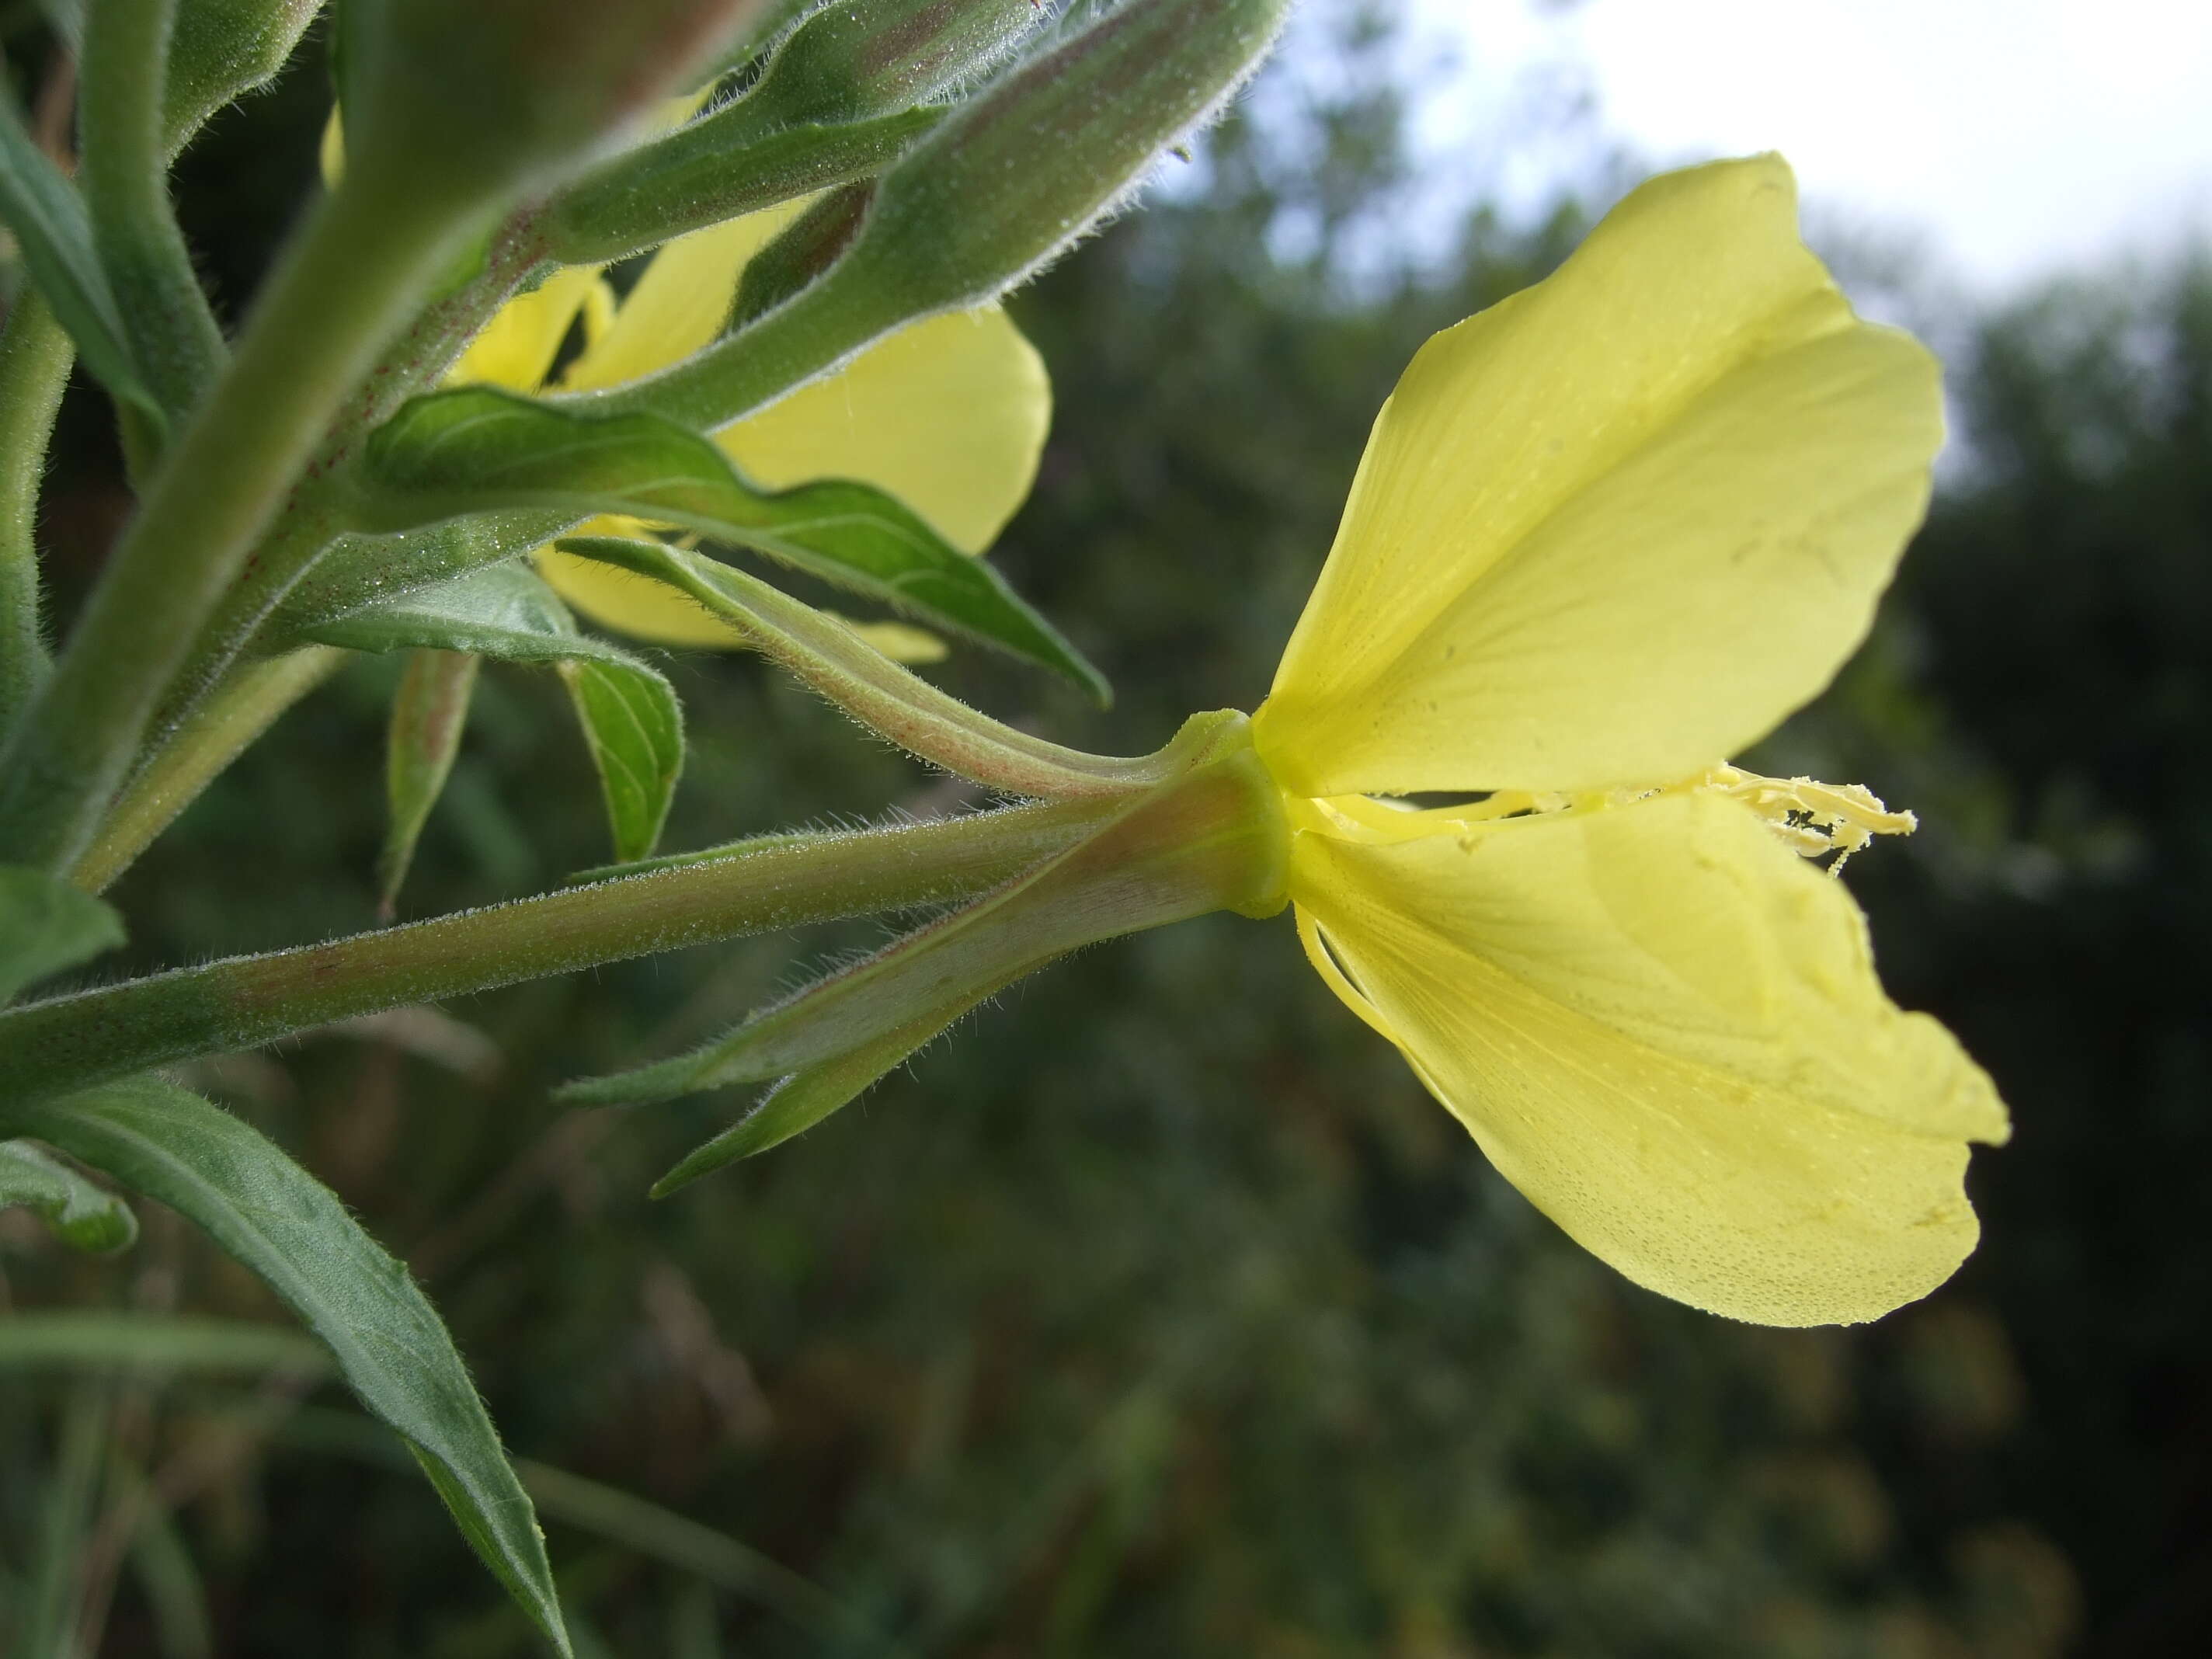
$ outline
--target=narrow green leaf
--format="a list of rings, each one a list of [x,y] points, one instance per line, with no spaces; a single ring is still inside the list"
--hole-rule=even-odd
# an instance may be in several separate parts
[[[5,88],[0,88],[0,222],[15,234],[29,276],[74,341],[86,367],[118,401],[129,405],[157,432],[162,430],[162,415],[135,361],[116,299],[96,253],[84,205],[75,187],[31,137]]]
[[[617,647],[580,632],[560,597],[526,564],[511,561],[318,624],[309,636],[324,642],[374,653],[398,649],[471,653],[509,661],[556,665],[562,673],[602,781],[617,859],[621,863],[650,854],[665,820],[684,758],[681,707],[665,677]],[[409,781],[429,787],[428,798],[408,797],[425,815],[445,775],[441,770],[433,784],[427,775]],[[398,780],[394,773],[393,835],[401,830]],[[417,817],[405,841],[411,850]]]
[[[122,945],[125,937],[120,919],[110,907],[71,884],[40,871],[17,866],[0,866],[0,1004],[4,1004],[29,985]]]
[[[387,827],[377,867],[380,915],[390,921],[421,832],[444,787],[459,749],[481,659],[477,653],[420,647],[410,653],[392,704],[386,741]]]
[[[665,820],[684,754],[681,710],[672,689],[661,677],[586,659],[574,659],[560,666],[601,779],[618,865],[644,859],[652,854]]]
[[[578,514],[624,513],[750,547],[930,623],[994,646],[1061,674],[1104,703],[1109,696],[1104,679],[985,562],[960,553],[910,510],[878,489],[850,481],[822,481],[775,492],[750,485],[713,441],[655,416],[579,414],[489,387],[469,387],[414,399],[369,441],[364,507],[376,529],[396,530],[468,514],[541,507]]]
[[[26,1141],[0,1141],[0,1207],[23,1206],[39,1215],[62,1242],[88,1254],[110,1254],[128,1248],[137,1236],[136,1218],[124,1201]],[[4,1344],[4,1334],[13,1320],[0,1323],[0,1344]]]
[[[471,1543],[559,1652],[568,1653],[550,1573],[531,1505],[443,1323],[404,1268],[362,1229],[338,1199],[248,1125],[193,1094],[151,1079],[136,1079],[47,1103],[0,1105],[14,1127],[34,1134],[187,1216],[269,1284],[330,1348],[347,1381],[367,1408],[405,1437]]]

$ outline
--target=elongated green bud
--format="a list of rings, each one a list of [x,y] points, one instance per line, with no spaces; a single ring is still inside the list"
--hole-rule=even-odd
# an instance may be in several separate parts
[[[715,347],[670,370],[611,392],[585,395],[598,407],[647,409],[702,429],[735,421],[911,320],[988,303],[1036,272],[1115,208],[1141,180],[1154,160],[1217,110],[1261,59],[1284,21],[1291,0],[1130,0],[1095,24],[1030,57],[951,112],[881,179],[859,230],[823,276]],[[751,295],[740,309],[751,315],[761,295]]]
[[[1131,0],[1094,26],[1022,66],[958,110],[884,178],[868,223],[838,275],[847,284],[878,289],[911,315],[965,307],[993,300],[1054,257],[1120,203],[1158,155],[1218,108],[1259,63],[1285,19],[1290,0]]]
[[[824,6],[798,25],[776,47],[760,80],[731,110],[745,112],[757,131],[801,123],[841,123],[895,112],[930,101],[990,70],[1034,25],[1038,14],[1029,0],[859,0]]]
[[[459,195],[505,196],[541,185],[581,163],[593,149],[670,95],[699,83],[741,29],[763,9],[764,0],[349,0],[341,15],[338,65],[351,169],[404,168]]]
[[[568,264],[606,261],[791,198],[872,176],[891,164],[944,114],[931,101],[987,73],[1032,26],[1036,14],[1027,0],[868,0],[821,7],[781,38],[759,81],[742,98],[592,170],[547,205],[536,228],[550,256]]]

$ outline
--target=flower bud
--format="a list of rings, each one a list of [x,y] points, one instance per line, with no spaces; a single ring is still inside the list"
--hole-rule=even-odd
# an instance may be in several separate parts
[[[910,316],[971,307],[995,298],[1048,261],[1108,213],[1139,182],[1152,160],[1216,110],[1259,63],[1281,27],[1290,0],[1132,0],[1091,27],[1024,64],[957,111],[884,177],[869,222],[838,277],[892,297]]]
[[[606,138],[704,77],[732,38],[763,9],[763,0],[352,0],[339,15],[338,66],[351,159],[356,168],[411,172],[426,189],[441,187],[459,196],[518,192],[574,167]]]
[[[1034,25],[1037,14],[1028,0],[865,0],[823,7],[805,19],[778,44],[758,83],[730,110],[758,133],[802,123],[848,122],[892,113],[929,101],[987,71]]]

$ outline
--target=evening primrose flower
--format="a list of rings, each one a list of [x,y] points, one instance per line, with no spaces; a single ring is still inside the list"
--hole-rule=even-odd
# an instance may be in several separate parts
[[[1952,1273],[1978,1237],[1962,1184],[1969,1141],[2002,1142],[2008,1119],[1990,1080],[1935,1020],[1894,1007],[1876,981],[1863,918],[1841,884],[1799,855],[1911,825],[1863,790],[1761,779],[1718,764],[1819,692],[1859,641],[1925,504],[1942,429],[1938,366],[1909,336],[1860,321],[1796,234],[1793,178],[1772,155],[1662,175],[1630,195],[1553,276],[1429,341],[1377,418],[1331,553],[1252,730],[1290,825],[1287,890],[1310,959],[1340,998],[1392,1042],[1509,1179],[1580,1243],[1638,1283],[1705,1310],[1767,1324],[1864,1321],[1926,1293]],[[1403,798],[1439,792],[1473,799],[1414,811]]]
[[[1050,420],[1050,386],[1038,354],[997,306],[927,319],[881,341],[842,368],[714,435],[749,481],[775,490],[830,477],[870,483],[900,500],[953,546],[975,555],[988,548],[1030,491]],[[566,268],[505,306],[454,366],[448,384],[488,384],[528,393],[546,387],[562,342],[580,317],[586,343],[556,382],[566,392],[595,390],[640,378],[675,363],[711,343],[722,329],[746,264],[805,205],[797,202],[688,235],[661,248],[620,303],[595,268]],[[746,643],[742,634],[677,591],[547,547],[535,555],[539,570],[573,607],[612,631],[672,646],[732,647]],[[874,645],[902,660],[928,660],[945,653],[932,635],[899,623],[854,625]],[[604,518],[575,533],[638,537],[650,533],[636,520]]]

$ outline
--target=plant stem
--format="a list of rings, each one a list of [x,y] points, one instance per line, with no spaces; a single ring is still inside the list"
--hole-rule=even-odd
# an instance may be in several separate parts
[[[438,186],[437,178],[360,167],[321,205],[278,269],[227,374],[167,457],[136,521],[124,537],[27,722],[0,763],[0,857],[64,873],[76,862],[128,769],[166,686],[315,450],[326,424],[386,340],[459,253],[484,204]]]
[[[42,298],[27,287],[0,328],[0,739],[33,698],[49,666],[40,626],[40,591],[34,536],[37,504],[52,426],[74,356],[73,344]]]
[[[165,67],[176,0],[89,0],[79,85],[80,180],[101,263],[115,294],[133,353],[173,428],[189,413],[220,373],[226,352],[222,334],[196,275],[168,196],[162,118]]]
[[[1065,849],[1121,804],[1096,801],[1005,809],[934,822],[847,834],[768,836],[732,848],[728,855],[310,946],[178,970],[0,1012],[0,1073],[11,1102],[43,1098],[191,1056],[246,1048],[343,1018],[461,994],[636,956],[837,918],[956,901],[984,892]]]
[[[74,884],[89,892],[101,892],[248,746],[284,712],[336,672],[351,653],[319,645],[252,665],[235,676],[175,732],[121,795],[70,877]]]

